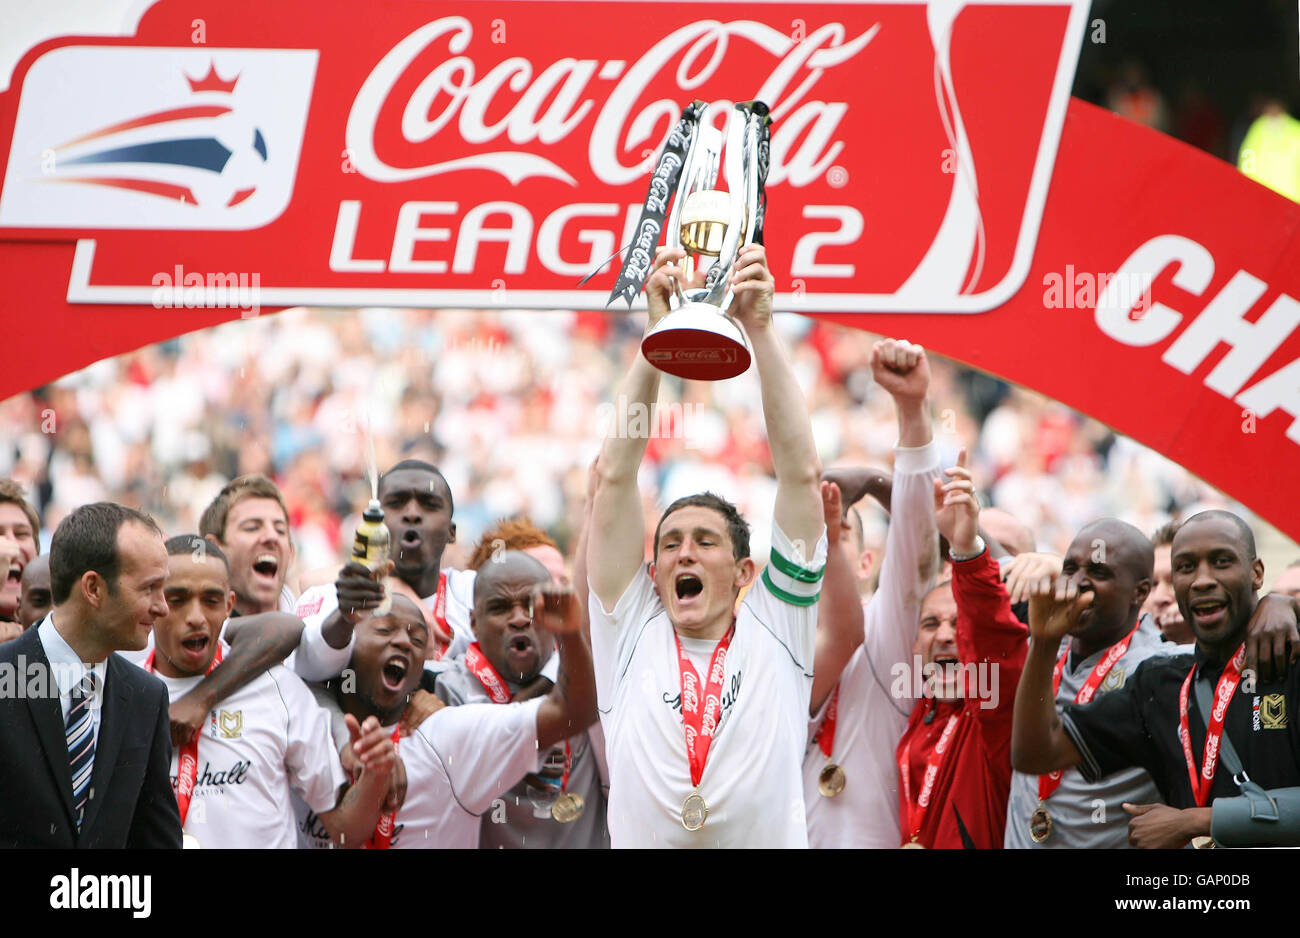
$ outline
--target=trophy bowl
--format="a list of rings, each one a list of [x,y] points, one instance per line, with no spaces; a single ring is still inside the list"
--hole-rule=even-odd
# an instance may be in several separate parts
[[[711,304],[699,302],[687,302],[663,317],[643,338],[641,348],[646,360],[665,373],[684,378],[713,381],[731,378],[748,371],[752,357],[743,329],[737,321]]]

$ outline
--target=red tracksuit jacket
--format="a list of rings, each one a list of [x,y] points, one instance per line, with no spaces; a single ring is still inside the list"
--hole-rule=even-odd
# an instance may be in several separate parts
[[[995,684],[997,707],[981,708],[976,681],[968,679],[965,700],[939,702],[927,698],[917,702],[895,754],[898,760],[911,742],[908,760],[910,803],[900,783],[900,818],[904,840],[910,839],[909,821],[921,788],[926,765],[951,714],[958,713],[958,721],[934,783],[930,803],[922,822],[919,843],[928,848],[1002,848],[1011,775],[1010,746],[1015,694],[1027,654],[1029,630],[1013,616],[998,565],[986,549],[979,557],[953,564],[953,591],[958,610],[956,629],[959,658],[969,677],[974,677],[968,664],[974,662],[987,668],[985,680],[990,699]],[[923,720],[932,706],[937,711],[929,724]]]

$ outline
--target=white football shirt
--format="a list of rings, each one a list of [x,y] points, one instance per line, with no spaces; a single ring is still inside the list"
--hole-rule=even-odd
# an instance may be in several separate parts
[[[300,678],[285,668],[277,665],[219,703],[211,712],[199,738],[195,787],[183,831],[197,838],[203,848],[295,848],[297,843],[291,790],[317,813],[334,809],[340,787],[347,783],[330,730],[329,718]],[[176,679],[155,674],[166,686],[172,703],[198,685],[201,676]],[[176,786],[179,751],[174,749],[170,766],[171,783]]]
[[[400,738],[399,751],[408,780],[406,800],[396,814],[392,849],[447,848],[477,849],[481,816],[525,775],[539,770],[536,723],[543,697],[522,703],[496,704],[472,704],[444,708],[425,720],[412,735]],[[302,846],[329,847],[329,843],[308,804],[295,804]],[[335,721],[336,740],[341,744],[349,740],[345,728],[338,739],[342,716],[336,703],[325,688],[313,688],[321,705],[329,707]]]
[[[807,841],[801,768],[806,738],[813,667],[817,601],[827,548],[823,531],[810,566],[797,565],[791,558],[797,556],[785,534],[773,524],[771,561],[742,600],[726,662],[721,713],[698,790],[709,808],[703,828],[688,832],[681,823],[683,801],[696,789],[691,780],[681,709],[681,680],[673,628],[644,566],[635,576],[611,612],[604,610],[594,592],[590,596],[591,641],[610,777],[608,823],[613,847],[806,847]]]
[[[809,726],[809,742],[802,767],[810,848],[896,848],[900,841],[898,783],[895,752],[913,707],[911,678],[899,682],[900,666],[910,675],[913,644],[918,630],[921,599],[934,581],[937,565],[937,533],[933,513],[933,480],[941,477],[938,448],[933,442],[918,448],[896,448],[890,518],[878,588],[865,608],[864,639],[840,675],[832,759],[845,773],[845,789],[832,799],[820,795],[817,779],[828,761],[814,738],[822,724],[829,700]]]

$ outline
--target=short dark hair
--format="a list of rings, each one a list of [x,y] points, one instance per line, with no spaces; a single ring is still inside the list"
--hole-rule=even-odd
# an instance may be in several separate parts
[[[382,489],[385,480],[391,473],[402,470],[417,470],[430,473],[442,480],[447,492],[449,515],[454,515],[454,500],[450,485],[445,477],[437,467],[426,461],[413,458],[409,458],[401,460],[380,475],[376,486],[377,490]]]
[[[1241,518],[1232,512],[1220,509],[1209,509],[1194,514],[1180,525],[1180,530],[1195,522],[1219,519],[1226,520],[1236,528],[1246,553],[1246,563],[1253,563],[1257,558],[1256,544],[1254,534],[1249,525]]]
[[[1178,522],[1170,520],[1155,531],[1151,538],[1153,547],[1158,547],[1171,546],[1173,542],[1173,538],[1180,526]]]
[[[206,555],[215,557],[221,561],[229,574],[230,568],[227,556],[212,538],[205,538],[195,534],[186,534],[170,537],[165,543],[165,547],[169,556],[191,555],[196,551]]]
[[[53,536],[49,556],[52,601],[56,606],[68,600],[75,583],[88,571],[94,571],[104,578],[110,593],[116,593],[122,560],[117,549],[118,531],[127,522],[141,524],[161,536],[162,532],[154,520],[143,512],[113,502],[97,502],[81,506],[65,517],[58,526]]]
[[[733,553],[736,560],[744,560],[750,556],[750,527],[732,503],[711,491],[678,498],[670,505],[661,516],[654,535],[653,552],[657,557],[660,533],[667,517],[676,511],[688,507],[702,507],[714,510],[723,515],[727,525],[727,533],[733,545]]]
[[[203,512],[199,525],[201,535],[224,541],[229,512],[240,501],[251,497],[274,499],[285,513],[286,525],[289,520],[289,512],[282,494],[273,481],[263,474],[254,473],[240,476],[227,483]]]

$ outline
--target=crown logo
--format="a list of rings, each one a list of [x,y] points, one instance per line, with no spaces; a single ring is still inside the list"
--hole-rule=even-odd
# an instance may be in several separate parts
[[[230,81],[222,80],[216,72],[214,63],[210,63],[209,70],[201,80],[185,76],[193,92],[214,91],[228,93],[232,92],[240,76],[236,74]]]

